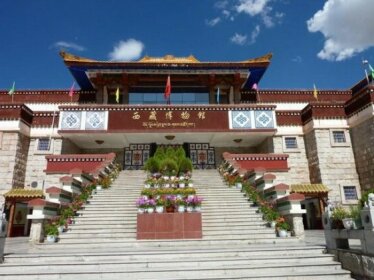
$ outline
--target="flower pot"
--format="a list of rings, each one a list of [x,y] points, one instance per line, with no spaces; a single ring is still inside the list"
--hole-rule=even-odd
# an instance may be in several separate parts
[[[241,189],[242,187],[242,183],[236,183],[235,185],[237,189]]]
[[[171,176],[170,178],[171,180],[175,180],[176,177],[175,176]]]
[[[349,229],[348,230],[353,228],[353,219],[351,218],[344,218],[346,219],[342,219],[343,225],[345,229]]]
[[[181,213],[185,212],[185,206],[183,205],[179,205],[178,208],[178,212]]]
[[[189,183],[188,186],[189,187],[193,187],[193,183]]]
[[[138,213],[141,214],[145,213],[145,209],[143,208],[138,208]]]
[[[344,225],[342,221],[343,220],[332,220],[332,228],[335,229],[344,229]]]
[[[169,180],[169,177],[167,176],[163,176],[164,181],[165,180]]]
[[[168,184],[167,182],[165,185],[164,183],[164,188],[169,188],[170,186],[169,182]]]
[[[185,179],[184,176],[180,176],[179,179],[180,180],[184,180]]]
[[[276,221],[271,221],[269,224],[271,228],[275,228],[276,224]]]
[[[150,184],[146,184],[143,186],[147,189],[148,189],[152,186]]]
[[[170,207],[166,207],[166,212],[169,213],[173,213],[174,211],[174,207],[172,206],[168,206]]]
[[[278,232],[278,236],[283,238],[286,237],[287,237],[287,231],[282,229],[279,229]]]
[[[147,213],[154,213],[154,208],[147,208]]]
[[[164,207],[162,206],[156,206],[156,209],[155,209],[157,213],[163,213],[164,211]]]
[[[195,212],[201,212],[201,206],[195,206],[194,209]]]
[[[58,226],[58,232],[60,233],[64,232],[64,226],[62,225],[60,226]]]
[[[46,241],[49,243],[55,243],[56,241],[56,236],[54,235],[47,235]]]
[[[190,213],[193,212],[193,207],[191,206],[187,206],[186,210],[188,210],[186,211]]]
[[[185,183],[179,183],[179,188],[185,188]]]
[[[96,188],[96,190],[102,190],[102,186],[101,185],[97,185]]]

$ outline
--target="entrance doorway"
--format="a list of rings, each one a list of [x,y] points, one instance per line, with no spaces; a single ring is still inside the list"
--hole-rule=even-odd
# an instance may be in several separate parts
[[[124,153],[124,169],[129,170],[137,170],[142,168],[144,164],[155,152],[158,146],[166,148],[170,146],[175,148],[179,147],[183,147],[186,153],[186,156],[191,159],[193,165],[195,169],[212,169],[216,167],[215,160],[215,152],[214,147],[210,147],[209,143],[185,143],[182,145],[158,145],[155,143],[151,143],[147,144],[130,144],[129,147],[126,147]]]

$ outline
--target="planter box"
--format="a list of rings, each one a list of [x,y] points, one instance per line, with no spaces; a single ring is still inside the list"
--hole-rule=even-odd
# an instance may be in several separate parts
[[[137,239],[202,239],[202,222],[201,213],[155,213],[151,214],[137,214]]]

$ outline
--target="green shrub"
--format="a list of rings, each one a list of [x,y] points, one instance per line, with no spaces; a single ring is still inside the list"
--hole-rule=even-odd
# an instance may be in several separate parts
[[[144,170],[145,170],[151,173],[156,173],[160,171],[160,160],[156,157],[150,157],[146,162],[144,166]]]
[[[365,202],[366,204],[368,200],[368,196],[370,193],[374,193],[374,189],[372,189],[374,188],[370,189],[362,193],[361,200],[360,198],[359,203],[362,209],[365,205]]]
[[[177,175],[178,167],[178,166],[175,160],[171,158],[165,158],[165,159],[161,161],[160,166],[160,170],[163,175],[172,176],[173,176]]]
[[[56,225],[55,224],[47,223],[46,223],[44,227],[45,235],[49,235],[58,236],[58,229]]]
[[[330,217],[334,220],[342,220],[346,218],[350,218],[351,216],[349,212],[349,211],[344,208],[340,206],[337,207],[336,206],[332,212],[332,216]]]
[[[189,158],[183,157],[185,158],[180,159],[179,164],[179,168],[178,170],[179,174],[188,173],[186,172],[191,172],[193,170],[193,166],[192,162]]]

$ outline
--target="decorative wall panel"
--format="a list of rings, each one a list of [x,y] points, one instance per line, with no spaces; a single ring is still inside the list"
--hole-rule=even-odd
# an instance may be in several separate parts
[[[189,156],[194,166],[194,168],[201,169],[208,169],[215,168],[215,152],[214,148],[210,147],[210,145],[206,143],[189,143]]]
[[[62,130],[107,130],[108,115],[108,111],[60,111],[60,120],[59,129]]]

